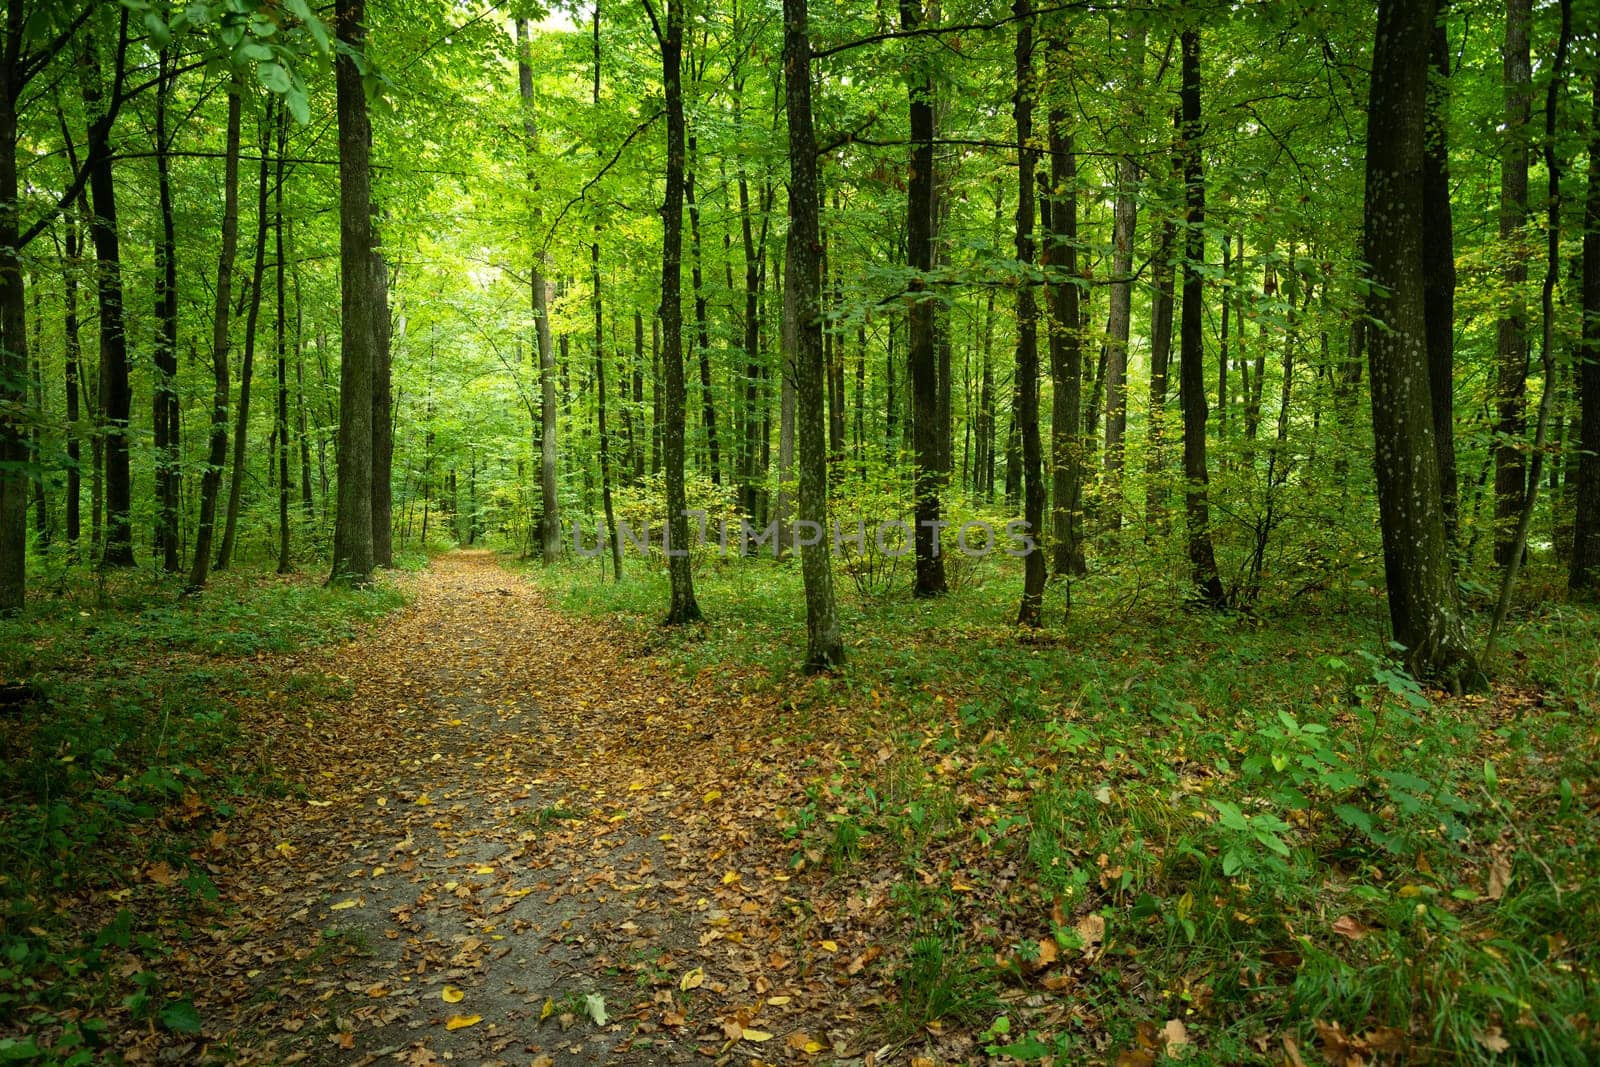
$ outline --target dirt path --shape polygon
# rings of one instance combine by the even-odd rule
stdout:
[[[305,794],[259,804],[235,831],[235,860],[217,870],[228,917],[183,958],[205,1026],[205,1047],[145,1049],[150,1058],[191,1063],[207,1050],[235,1062],[339,1064],[520,1064],[861,1061],[863,1023],[831,993],[877,954],[848,918],[815,913],[791,882],[780,812],[799,798],[800,785],[770,771],[813,742],[772,740],[785,714],[776,705],[742,701],[710,678],[681,684],[602,629],[564,619],[484,552],[442,557],[418,579],[416,603],[370,636],[303,665],[347,680],[347,699],[279,710],[271,757],[301,768]]]

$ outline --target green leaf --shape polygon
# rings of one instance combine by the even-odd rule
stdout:
[[[318,17],[314,14],[306,0],[286,0],[285,6],[295,17],[300,19],[314,38],[319,52],[325,55],[330,51],[330,43],[326,28]]]
[[[199,1013],[190,1000],[182,999],[171,1003],[162,1009],[159,1017],[162,1025],[172,1032],[190,1034],[199,1033],[202,1025]]]
[[[159,48],[166,48],[171,42],[171,33],[168,26],[158,13],[152,11],[144,14],[142,21],[149,33],[152,43]]]
[[[286,93],[284,99],[291,113],[299,125],[303,126],[309,123],[310,115],[306,92],[297,86]]]
[[[43,1055],[42,1051],[31,1037],[20,1039],[8,1038],[0,1038],[0,1063],[18,1063],[35,1059]]]
[[[292,87],[293,83],[287,71],[279,64],[275,62],[263,62],[258,65],[257,76],[262,85],[270,91],[279,94],[287,94]]]

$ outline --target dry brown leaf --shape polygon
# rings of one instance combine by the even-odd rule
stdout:
[[[1491,860],[1485,896],[1490,900],[1498,901],[1503,898],[1509,886],[1512,875],[1510,857],[1506,852],[1496,852]]]
[[[1354,941],[1363,939],[1369,932],[1369,928],[1351,916],[1345,915],[1335,920],[1331,927],[1333,932]]]

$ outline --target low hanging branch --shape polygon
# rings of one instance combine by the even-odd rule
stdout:
[[[1564,69],[1571,37],[1571,0],[1560,0],[1561,26],[1546,99],[1544,154],[1548,177],[1547,231],[1548,235],[1546,269],[1541,291],[1542,321],[1540,356],[1544,376],[1527,485],[1510,558],[1506,566],[1481,661],[1487,668],[1497,638],[1508,612],[1528,540],[1543,471],[1550,409],[1557,385],[1557,378],[1553,345],[1554,293],[1560,257],[1561,162],[1556,151],[1557,102],[1564,87]]]

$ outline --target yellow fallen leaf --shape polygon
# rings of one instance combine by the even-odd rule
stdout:
[[[771,1006],[781,1006],[789,1003],[792,998],[786,995],[772,996],[767,998],[766,1003]]]
[[[729,885],[739,881],[741,876],[738,872],[732,871],[727,871],[722,879],[722,884]]]
[[[771,1040],[773,1036],[771,1032],[749,1029],[742,1029],[742,1039],[753,1042],[760,1043]]]
[[[489,875],[495,873],[496,868],[489,866],[481,866],[475,869],[475,873],[479,875]]]
[[[418,795],[415,799],[414,803],[420,805],[427,805],[432,803],[430,796],[425,792]]]
[[[713,789],[704,794],[703,798],[703,802],[709,804],[721,798],[722,794],[720,790]]]
[[[476,1025],[481,1021],[481,1015],[475,1015],[467,1016],[457,1015],[447,1020],[445,1025],[447,1030],[452,1031],[469,1027]]]
[[[825,940],[821,942],[821,948],[826,951],[832,953],[836,953],[839,947],[835,941],[831,940]]]
[[[387,805],[387,798],[383,797],[379,797],[376,800],[376,805],[382,807]]]
[[[440,995],[441,999],[446,1003],[455,1004],[463,1000],[465,995],[463,990],[453,986],[447,985],[442,988]]]
[[[680,981],[680,991],[686,991],[700,987],[704,982],[705,976],[702,968],[697,967],[685,972]]]
[[[540,1023],[542,1023],[554,1014],[555,1006],[553,999],[547,997],[541,1009],[539,1019]]]
[[[358,902],[354,899],[349,899],[329,905],[330,910],[335,911],[344,910],[355,907]]]
[[[296,851],[293,845],[287,842],[281,842],[275,846],[275,851],[286,857],[290,857],[294,855]]]

